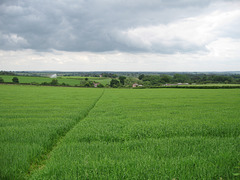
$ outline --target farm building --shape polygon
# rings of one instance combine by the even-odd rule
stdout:
[[[131,86],[134,87],[141,87],[142,85],[135,83]]]
[[[101,83],[97,83],[93,82],[94,87],[96,87]]]
[[[50,75],[50,78],[57,78],[57,74],[52,74],[54,75]]]

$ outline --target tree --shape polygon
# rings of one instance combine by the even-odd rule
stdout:
[[[84,87],[93,87],[94,85],[92,81],[86,81],[84,85]]]
[[[163,83],[169,83],[171,79],[171,76],[166,75],[162,75],[164,76],[161,76],[160,81]]]
[[[13,77],[12,82],[15,83],[19,83],[19,79],[17,77]]]
[[[97,85],[97,87],[102,88],[104,87],[104,85],[100,83],[100,84]]]
[[[85,78],[85,81],[88,81],[88,78]]]
[[[141,80],[143,79],[145,75],[144,74],[140,74],[142,75],[139,75],[138,79]]]
[[[118,80],[116,79],[112,79],[110,82],[110,86],[116,88],[114,87],[119,87],[119,83],[120,84]]]
[[[58,85],[58,80],[56,79],[52,79],[51,83],[49,84],[54,86],[57,85]]]
[[[124,76],[120,76],[119,79],[121,84],[124,85],[124,80],[127,78]]]
[[[0,83],[4,83],[4,81],[2,77],[0,77]]]
[[[174,82],[180,83],[189,82],[190,80],[188,76],[184,74],[174,74],[173,79]]]

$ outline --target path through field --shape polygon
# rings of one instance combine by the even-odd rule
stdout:
[[[55,149],[60,145],[62,140],[67,134],[67,133],[71,132],[71,131],[78,123],[86,118],[91,111],[95,106],[99,100],[100,100],[104,93],[104,89],[102,92],[102,93],[95,101],[87,111],[88,112],[85,112],[84,116],[80,116],[80,117],[77,123],[72,126],[71,128],[64,132],[52,146],[53,147],[50,147],[46,153],[42,155],[42,157],[40,161],[33,162],[31,166],[30,167],[29,171],[27,175],[27,178],[29,175],[30,177],[33,172],[38,170],[44,168],[44,166],[46,162],[50,157],[51,152]]]

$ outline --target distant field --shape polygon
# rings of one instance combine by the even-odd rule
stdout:
[[[72,79],[85,80],[83,79],[87,78],[91,81],[99,82],[100,83],[104,85],[109,84],[110,84],[111,78],[105,77],[88,77],[74,76],[61,76],[62,79]]]
[[[17,76],[19,80],[20,83],[32,83],[34,82],[39,83],[48,82],[48,83],[52,81],[52,78],[46,77],[39,77],[21,76]],[[72,86],[78,85],[80,84],[80,80],[84,80],[86,77],[72,76],[61,76],[63,77],[58,77],[57,79],[59,83],[64,83],[68,84]],[[107,78],[93,77],[87,77],[87,78],[91,81],[95,81],[100,83],[104,85],[109,84],[111,80],[111,78]],[[5,82],[12,82],[12,78],[15,76],[10,76],[2,75],[1,77],[3,78]]]
[[[0,85],[0,97],[3,101],[0,109],[1,125],[0,174],[2,179],[13,177],[24,177],[28,179],[222,179],[239,179],[232,174],[238,172],[237,167],[240,161],[240,91],[235,89],[219,89],[215,90],[197,89],[106,89],[102,95],[103,89],[62,88],[58,87],[33,87]],[[41,154],[45,154],[46,158],[35,160]],[[60,133],[62,128],[67,132],[66,135]],[[53,147],[53,141],[57,141]]]

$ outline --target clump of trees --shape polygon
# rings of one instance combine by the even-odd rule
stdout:
[[[19,83],[19,79],[17,77],[13,77],[12,80],[13,83]]]
[[[101,74],[103,78],[104,77],[115,78],[119,77],[115,74],[111,73],[103,73]]]
[[[120,86],[120,82],[116,79],[112,79],[110,82],[110,87],[116,88]]]
[[[96,86],[100,88],[100,87],[104,87],[104,85],[100,83],[96,83],[95,81],[89,81],[89,79],[87,78],[83,79],[85,80],[80,80],[80,85],[78,86],[83,87],[95,87]]]
[[[112,79],[110,82],[110,87],[116,88],[119,87],[126,87],[124,86],[125,84],[125,80],[128,78],[124,76],[119,76],[119,78],[117,79]]]
[[[89,81],[88,78],[84,78],[86,79],[80,81],[80,87],[94,87],[94,85],[93,81]]]
[[[121,76],[120,75],[119,80],[122,85],[124,85],[124,82],[126,78],[125,76]]]
[[[52,79],[52,82],[51,80],[50,85],[54,86],[58,85],[58,80],[56,79]]]

